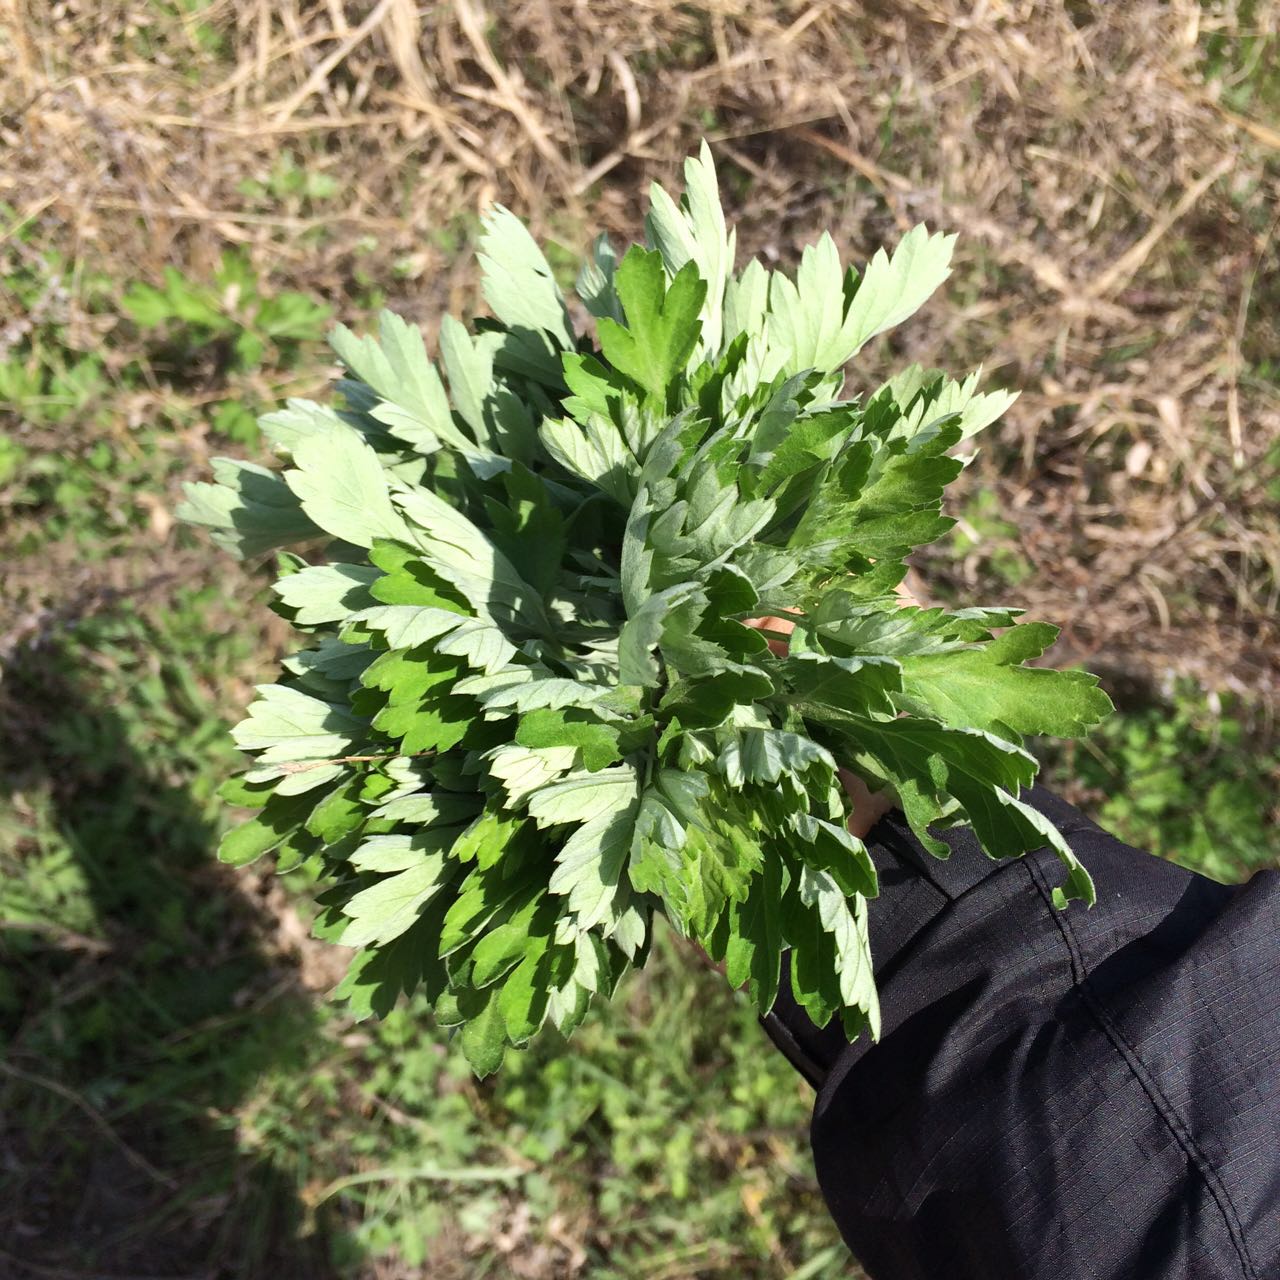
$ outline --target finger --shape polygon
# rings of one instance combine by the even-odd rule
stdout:
[[[744,625],[764,632],[771,652],[780,657],[786,656],[788,649],[788,642],[784,637],[790,636],[795,631],[795,623],[787,618],[779,616],[764,616],[744,620]]]
[[[848,830],[860,839],[865,837],[880,818],[893,809],[895,801],[887,791],[872,792],[862,779],[842,766],[837,766],[837,773],[849,799],[851,812],[848,821]]]

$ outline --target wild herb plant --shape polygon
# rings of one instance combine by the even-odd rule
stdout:
[[[829,235],[805,250],[794,278],[752,261],[739,273],[705,145],[679,202],[655,185],[643,244],[621,255],[600,238],[575,289],[595,334],[581,334],[538,246],[515,216],[498,207],[484,221],[479,258],[490,317],[441,320],[438,370],[418,328],[386,312],[375,339],[338,327],[331,342],[346,371],[340,408],[296,400],[259,422],[286,469],[221,458],[212,484],[191,485],[184,515],[241,558],[282,552],[278,609],[309,637],[234,732],[253,765],[223,790],[227,802],[261,811],[226,836],[220,856],[242,864],[273,851],[281,869],[312,860],[321,871],[319,934],[359,950],[340,990],[359,1015],[386,1014],[400,994],[420,988],[481,1075],[550,1022],[566,1034],[647,955],[658,912],[715,958],[761,1011],[775,1002],[785,948],[795,997],[819,1025],[837,1016],[850,1036],[880,1027],[866,923],[877,876],[864,844],[850,833],[837,763],[892,791],[926,849],[947,853],[935,830],[968,823],[995,859],[1049,845],[1065,865],[1056,901],[1093,900],[1092,882],[1053,827],[1018,797],[1037,772],[1025,735],[1076,736],[1110,709],[1091,675],[1029,667],[1057,633],[1007,607],[905,608],[896,593],[910,552],[946,533],[942,494],[965,463],[954,451],[1002,413],[1014,397],[912,365],[864,398],[841,400],[844,367],[872,338],[909,317],[948,276],[953,238],[916,228],[859,272],[844,268]],[[747,621],[786,613],[796,625],[783,652]]]

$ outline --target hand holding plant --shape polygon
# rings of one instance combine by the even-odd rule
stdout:
[[[595,340],[578,334],[544,257],[520,222],[500,208],[487,217],[479,255],[491,318],[440,324],[441,376],[416,328],[385,313],[377,340],[338,328],[332,344],[347,370],[341,409],[296,400],[260,423],[287,470],[219,459],[215,484],[192,486],[185,514],[242,557],[298,546],[280,557],[279,609],[310,637],[234,732],[254,762],[223,794],[261,813],[228,835],[221,856],[239,864],[273,851],[282,868],[310,861],[321,875],[319,934],[359,950],[341,990],[358,1014],[385,1013],[401,993],[421,987],[481,1075],[549,1022],[566,1034],[647,955],[656,914],[705,948],[763,1012],[774,1003],[784,947],[797,1000],[819,1026],[838,1016],[850,1037],[879,1027],[866,924],[876,873],[860,837],[850,831],[841,764],[895,797],[926,849],[947,852],[928,828],[966,822],[994,858],[1051,845],[1065,864],[1058,900],[1093,898],[1091,881],[1056,831],[1018,797],[1037,772],[1024,735],[1081,733],[1110,707],[1092,676],[1025,667],[1057,634],[1005,607],[946,610],[899,603],[906,555],[946,532],[942,493],[964,465],[952,452],[1006,409],[1012,396],[911,366],[862,400],[840,400],[844,366],[873,337],[910,316],[947,276],[952,239],[917,228],[858,272],[842,269],[830,237],[806,249],[794,279],[752,261],[739,273],[705,146],[679,203],[655,186],[645,244],[619,257],[602,238],[578,279],[577,296],[595,319]],[[786,651],[775,651],[752,621],[795,610]]]

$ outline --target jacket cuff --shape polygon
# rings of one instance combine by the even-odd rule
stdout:
[[[957,827],[935,833],[952,851],[947,858],[938,858],[924,849],[900,812],[894,811],[880,820],[864,840],[878,872],[880,895],[870,903],[868,917],[871,950],[877,985],[885,985],[900,960],[951,903],[995,875],[1019,863],[1021,859],[993,860],[985,854],[972,830]],[[773,1009],[759,1020],[774,1044],[813,1087],[820,1090],[834,1062],[850,1046],[837,1019],[819,1029],[796,1001],[791,990],[789,955],[783,954],[781,987]],[[1026,802],[1050,819],[1064,836],[1098,827],[1072,806],[1037,785],[1024,795]]]

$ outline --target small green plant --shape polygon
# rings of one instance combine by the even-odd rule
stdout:
[[[1091,675],[1025,667],[1054,641],[1053,626],[1016,623],[1016,609],[899,607],[906,555],[949,530],[941,496],[963,465],[950,451],[1002,413],[1012,397],[911,366],[864,400],[840,400],[844,366],[870,339],[910,316],[948,275],[952,239],[917,228],[858,272],[843,269],[830,236],[806,250],[794,279],[753,262],[738,274],[706,147],[679,203],[655,186],[645,243],[620,258],[603,238],[578,278],[577,294],[596,321],[595,341],[576,332],[550,267],[521,222],[500,208],[486,218],[479,253],[490,316],[468,328],[446,315],[439,336],[447,389],[416,328],[384,313],[378,340],[339,328],[331,341],[347,370],[342,411],[299,400],[260,422],[288,471],[220,459],[215,484],[191,485],[185,515],[242,557],[289,547],[276,588],[281,612],[314,639],[252,705],[234,738],[255,760],[223,793],[231,803],[262,810],[223,841],[222,858],[243,864],[274,850],[279,866],[314,865],[323,881],[319,934],[361,949],[341,989],[358,1014],[387,1013],[401,993],[420,990],[481,1075],[549,1023],[566,1034],[648,954],[656,914],[702,945],[762,1011],[773,1006],[787,947],[794,994],[816,1022],[876,1035],[880,1021],[867,938],[867,901],[878,889],[869,851],[850,832],[836,761],[893,790],[925,847],[946,854],[932,827],[968,823],[994,858],[1051,845],[1066,866],[1056,900],[1093,899],[1092,883],[1056,830],[1018,797],[1037,773],[1024,734],[1078,735],[1110,709]],[[752,624],[787,613],[795,626],[785,653]]]
[[[1174,690],[1170,703],[1133,710],[1108,722],[1086,748],[1073,752],[1072,782],[1105,795],[1097,820],[1125,840],[1224,882],[1238,881],[1260,866],[1280,864],[1275,807],[1276,785],[1280,777],[1280,756],[1249,728],[1239,704],[1229,698],[1208,699],[1194,686],[1184,682]]]
[[[981,489],[971,495],[961,511],[954,533],[956,549],[963,558],[975,557],[992,576],[1015,588],[1033,574],[1033,567],[1019,549],[1017,525],[1003,517],[999,497],[991,489]]]
[[[252,266],[243,255],[228,251],[209,283],[191,281],[175,268],[166,266],[160,286],[137,282],[126,291],[121,307],[140,329],[160,339],[152,358],[179,384],[189,381],[196,370],[207,370],[210,358],[221,373],[245,373],[265,364],[282,371],[297,367],[308,345],[322,338],[331,313],[328,307],[295,290],[264,295]],[[232,398],[217,403],[211,413],[213,428],[230,439],[248,443],[257,436],[253,407]]]
[[[267,202],[277,202],[292,199],[323,201],[332,197],[341,189],[338,180],[331,175],[320,172],[305,163],[301,164],[293,153],[286,150],[277,155],[265,180],[254,178],[246,178],[236,185],[240,193],[250,199]]]

